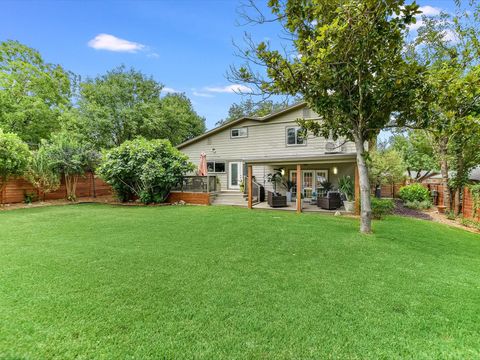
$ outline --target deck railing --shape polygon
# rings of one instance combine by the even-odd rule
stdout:
[[[258,183],[253,179],[252,180],[252,200],[253,204],[257,204],[261,202],[261,194],[263,186]],[[248,177],[244,177],[243,181],[244,185],[244,194],[248,196]]]
[[[216,191],[217,180],[216,176],[184,176],[178,185],[173,188],[172,191],[193,192],[202,192],[207,193]]]

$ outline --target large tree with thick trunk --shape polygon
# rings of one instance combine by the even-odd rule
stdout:
[[[478,60],[480,55],[480,30],[477,23],[480,18],[480,9],[476,8],[473,14],[466,12],[452,17],[445,13],[436,18],[424,18],[415,40],[410,44],[408,53],[418,62],[424,64],[428,68],[423,89],[417,93],[416,99],[407,116],[426,127],[438,155],[439,163],[442,179],[444,201],[447,211],[451,210],[453,203],[452,192],[456,193],[455,209],[458,214],[461,192],[468,178],[468,172],[480,162],[479,150],[480,128],[480,64]],[[472,15],[474,20],[472,25]]]
[[[367,164],[368,152],[366,144],[377,136],[380,130],[407,107],[413,92],[420,82],[419,75],[422,69],[414,63],[407,63],[403,57],[404,33],[408,25],[413,22],[418,11],[417,4],[406,5],[402,0],[379,1],[375,0],[311,0],[307,1],[289,0],[270,0],[268,4],[272,12],[272,20],[261,14],[253,1],[249,4],[258,17],[246,15],[248,21],[266,22],[279,21],[287,35],[282,37],[287,41],[283,50],[274,49],[266,42],[255,43],[249,36],[246,49],[240,49],[240,55],[247,60],[245,64],[231,70],[231,78],[245,82],[265,94],[277,94],[300,95],[320,117],[322,121],[304,121],[300,124],[315,135],[343,137],[355,142],[361,194],[361,233],[371,233],[370,187]],[[263,65],[265,72],[260,71]]]

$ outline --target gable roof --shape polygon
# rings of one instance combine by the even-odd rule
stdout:
[[[244,117],[228,122],[210,130],[194,138],[188,140],[176,146],[179,149],[203,139],[222,131],[228,128],[248,120],[258,122],[267,122],[278,116],[289,112],[306,106],[306,102],[300,102],[287,107],[278,111],[276,111],[262,117]]]

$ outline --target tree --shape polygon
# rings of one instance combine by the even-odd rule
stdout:
[[[378,187],[385,184],[394,185],[404,180],[405,176],[406,166],[402,158],[401,154],[394,149],[381,149],[383,150],[370,151],[369,166],[369,175],[371,183]]]
[[[188,161],[188,157],[172,146],[168,140],[147,140],[143,138],[138,138],[134,140],[127,141],[106,153],[99,169],[99,173],[103,180],[112,186],[117,196],[123,201],[138,199],[145,203],[160,203],[166,200],[172,187],[176,185],[188,171],[194,171],[194,165]]]
[[[288,105],[284,102],[275,102],[271,100],[267,100],[259,102],[254,102],[251,98],[247,98],[249,99],[244,100],[239,103],[235,103],[230,106],[227,117],[217,122],[216,125],[219,126],[229,122],[235,120],[239,119],[243,117],[260,117],[265,116],[273,112],[278,111],[284,108]]]
[[[64,108],[70,105],[71,90],[73,77],[59,65],[45,63],[40,54],[36,51],[16,41],[6,41],[0,43],[0,125],[4,130],[16,133],[23,140],[33,145],[39,144],[41,139],[48,139],[51,133],[58,130],[60,126],[58,119]]]
[[[425,79],[425,86],[417,95],[416,100],[411,109],[406,115],[425,123],[435,146],[438,155],[444,193],[444,203],[448,212],[451,208],[452,202],[449,174],[449,160],[453,151],[455,160],[457,179],[453,184],[454,190],[458,193],[462,190],[469,167],[474,165],[475,160],[471,161],[465,157],[467,153],[471,154],[478,152],[478,139],[480,100],[480,66],[477,61],[480,54],[479,28],[475,25],[470,25],[469,20],[471,16],[467,13],[452,17],[444,13],[438,18],[423,18],[424,25],[419,28],[417,38],[409,45],[409,52],[417,61],[425,64],[428,68]],[[473,15],[478,21],[479,13],[478,7]],[[460,194],[457,197],[459,203]]]
[[[365,143],[375,138],[381,129],[391,121],[391,117],[407,107],[414,89],[421,84],[419,77],[422,69],[413,62],[408,64],[402,56],[406,26],[415,21],[418,8],[417,4],[406,5],[403,0],[382,1],[372,0],[359,1],[355,0],[314,0],[302,2],[294,0],[270,0],[269,5],[276,20],[280,22],[291,39],[284,55],[264,42],[257,44],[247,38],[249,46],[239,54],[249,62],[240,68],[233,68],[230,76],[232,80],[242,81],[257,89],[260,93],[301,95],[310,107],[321,117],[323,121],[300,121],[301,125],[315,135],[345,137],[355,143],[357,155],[361,195],[361,214],[360,231],[366,233],[371,232],[371,210],[369,177],[366,163],[367,153]],[[256,66],[251,64],[265,66],[267,78],[263,77]],[[271,20],[260,17],[259,22],[266,22]],[[250,4],[256,9],[254,1]]]
[[[391,147],[401,154],[407,170],[410,179],[416,182],[419,182],[438,168],[438,161],[434,147],[428,133],[422,130],[411,130],[404,134],[398,134],[392,137],[391,142]]]
[[[163,138],[169,139],[176,144],[205,132],[205,119],[196,114],[189,100],[182,94],[171,94],[161,98],[162,84],[138,71],[133,69],[128,70],[121,66],[93,79],[89,79],[80,86],[79,108],[77,113],[70,114],[76,121],[76,131],[92,139],[98,148],[110,148],[119,145],[127,140],[131,140],[138,136],[142,136],[148,139]]]
[[[16,134],[4,132],[0,129],[0,195],[2,198],[2,206],[4,202],[3,195],[3,191],[10,177],[19,176],[23,174],[29,162],[30,154],[27,144],[22,141]]]
[[[96,164],[99,159],[98,152],[94,150],[92,145],[81,141],[76,134],[62,132],[52,136],[52,138],[49,142],[43,141],[41,146],[41,150],[49,160],[52,165],[53,170],[63,175],[64,177],[67,195],[67,199],[71,201],[76,201],[76,187],[79,176],[83,176],[86,172],[95,168]]]
[[[45,199],[45,195],[59,188],[60,184],[60,173],[56,171],[52,162],[46,151],[44,146],[41,146],[37,151],[32,151],[32,155],[29,164],[25,173],[25,179],[31,183],[37,191],[39,196],[42,194]]]
[[[160,129],[159,134],[161,138],[168,139],[173,145],[177,145],[187,140],[197,136],[205,132],[206,128],[205,123],[205,119],[197,114],[193,108],[191,101],[187,98],[185,94],[171,93],[173,94],[168,94],[161,99],[161,108],[160,112],[162,129]],[[143,137],[149,138],[149,137],[142,134]]]
[[[459,215],[461,211],[461,200],[464,188],[468,184],[469,180],[468,176],[472,170],[480,164],[480,122],[478,116],[475,121],[462,121],[457,124],[457,129],[452,135],[449,142],[449,148],[448,150],[450,163],[449,168],[453,169],[453,174],[449,180],[449,186],[455,195],[453,201],[455,214]]]

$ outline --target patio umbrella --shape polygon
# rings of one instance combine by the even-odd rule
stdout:
[[[200,156],[200,160],[198,170],[198,175],[201,176],[207,176],[207,166],[206,155],[203,151]]]

